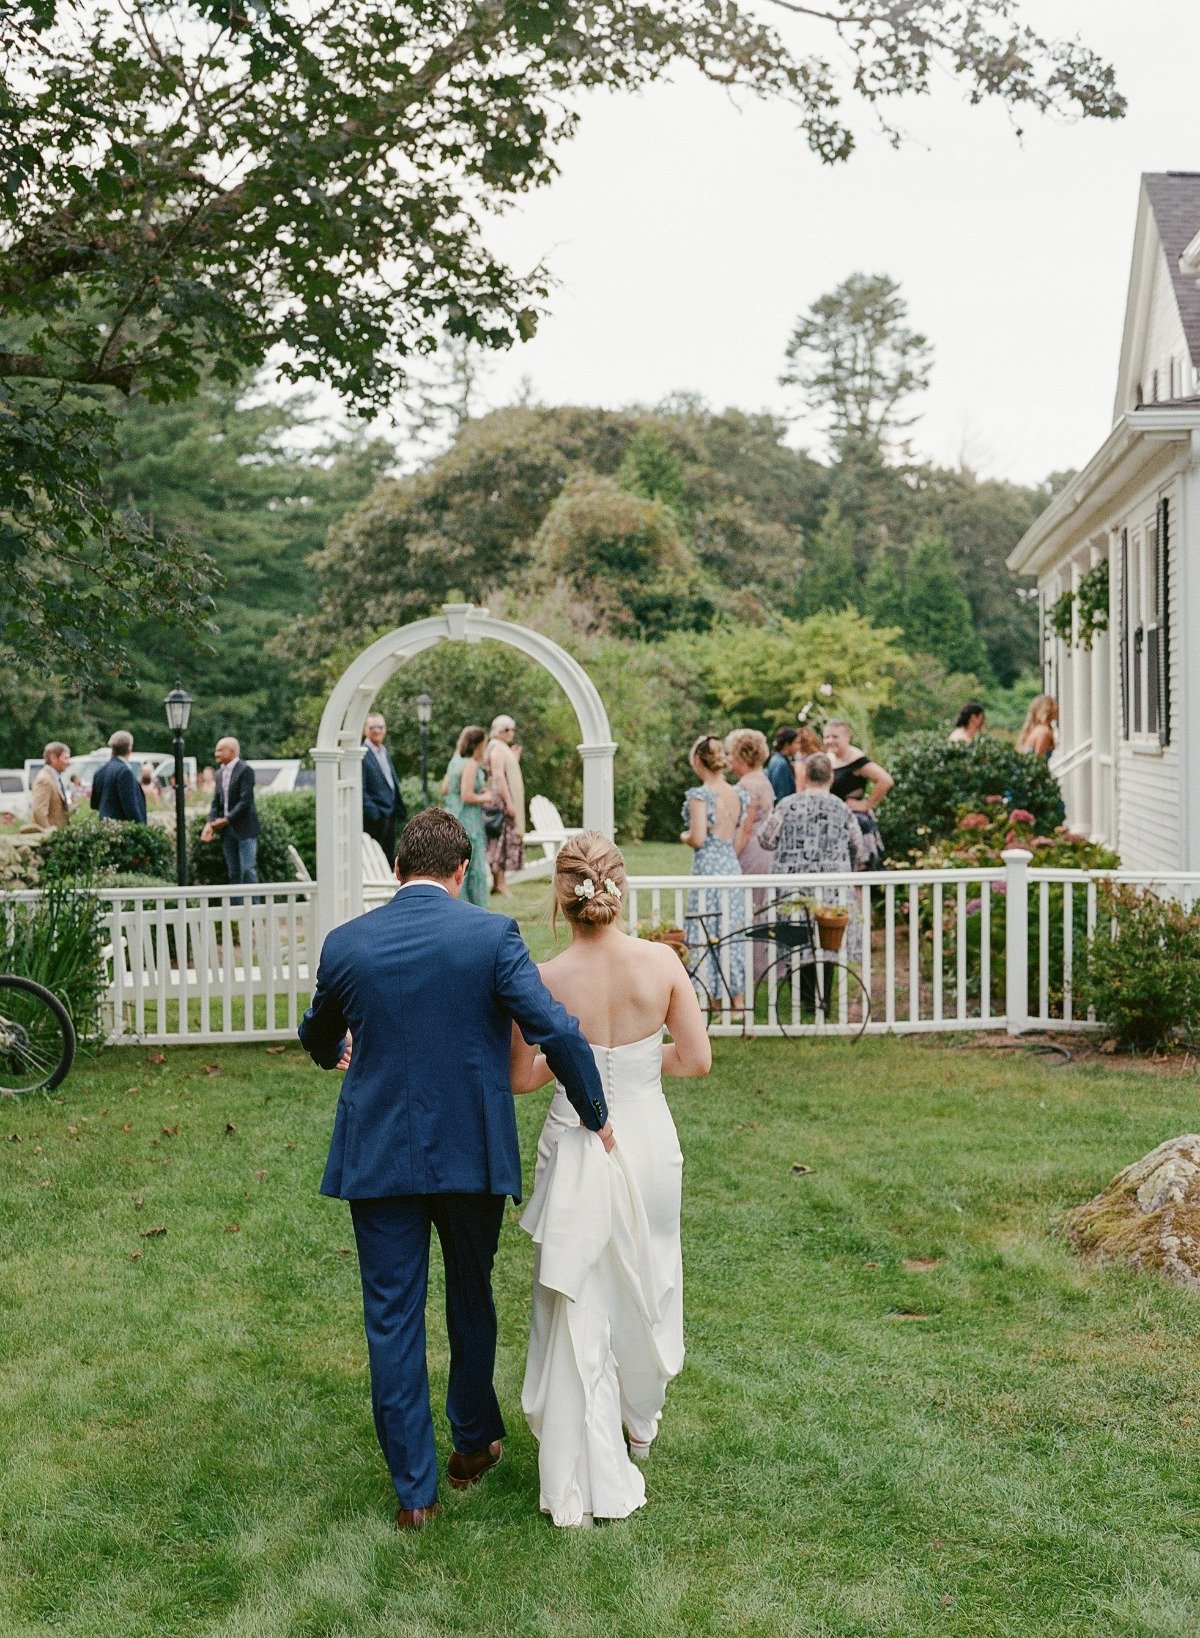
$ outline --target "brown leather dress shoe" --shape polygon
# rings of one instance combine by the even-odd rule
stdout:
[[[453,1452],[448,1462],[448,1476],[450,1484],[456,1489],[464,1489],[479,1482],[483,1475],[500,1461],[503,1453],[503,1442],[497,1439],[485,1450],[469,1455]]]
[[[420,1530],[433,1520],[440,1512],[440,1506],[435,1503],[428,1507],[412,1509],[399,1509],[396,1515],[396,1528],[402,1531],[413,1531]]]

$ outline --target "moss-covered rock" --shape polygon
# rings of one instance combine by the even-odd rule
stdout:
[[[1200,1292],[1200,1135],[1188,1134],[1164,1142],[1144,1157],[1121,1171],[1104,1190],[1069,1214],[1064,1223],[1065,1233],[1078,1249],[1104,1262],[1121,1262],[1133,1267],[1158,1269],[1172,1279]]]

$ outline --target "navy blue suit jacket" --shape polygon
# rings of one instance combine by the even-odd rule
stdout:
[[[147,812],[144,793],[130,763],[126,759],[113,756],[98,768],[93,778],[89,805],[97,811],[100,818],[147,823]]]
[[[228,799],[229,804],[227,813],[222,798],[223,767],[217,770],[217,783],[210,811],[210,820],[228,818],[228,832],[238,840],[259,837],[260,831],[255,799],[256,781],[254,771],[247,762],[239,758],[233,763],[229,786]]]
[[[393,776],[393,785],[389,785],[369,742],[364,753],[362,772],[363,815],[366,821],[385,822],[394,816],[398,824],[406,818],[406,807],[400,792],[399,779],[389,751],[383,749]]]
[[[576,1022],[546,989],[513,920],[455,899],[435,884],[417,883],[400,891],[385,905],[336,928],[324,941],[313,1001],[300,1024],[300,1040],[319,1067],[335,1068],[349,1027],[353,1035],[352,1059],[340,1093],[322,1193],[349,1200],[416,1194],[477,1193],[521,1197],[521,1169],[509,1065],[512,1021],[529,1043],[540,1046],[587,1128],[598,1130],[609,1116],[595,1059]]]

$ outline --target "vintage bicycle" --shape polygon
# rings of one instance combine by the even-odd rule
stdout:
[[[809,907],[776,905],[759,908],[746,926],[723,931],[721,913],[697,909],[684,915],[686,945],[681,952],[703,1005],[707,1003],[710,1019],[728,1016],[747,1036],[772,1026],[785,1035],[801,1035],[834,1028],[856,1040],[866,1031],[871,1012],[870,994],[857,969],[822,944],[819,922]],[[731,956],[737,941],[743,941],[743,963],[747,979],[754,979],[754,946],[765,945],[769,956],[764,971],[753,982],[753,994],[736,1005],[730,981]]]
[[[0,1095],[16,1096],[51,1090],[63,1082],[72,1065],[76,1049],[76,1033],[68,1010],[57,996],[37,982],[19,975],[0,973]]]

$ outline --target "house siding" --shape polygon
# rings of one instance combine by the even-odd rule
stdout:
[[[1159,377],[1158,399],[1163,401],[1192,392],[1192,375],[1187,343],[1164,251],[1155,233],[1155,251],[1149,292],[1145,337],[1133,380],[1141,383],[1145,402],[1152,402],[1152,373],[1157,370]],[[1175,370],[1175,381],[1172,389],[1171,368],[1173,361]]]
[[[1124,513],[1116,527],[1129,530],[1131,539],[1153,521],[1158,500],[1164,496],[1169,500],[1171,521],[1168,566],[1168,598],[1171,743],[1160,748],[1147,738],[1121,738],[1119,719],[1117,726],[1117,826],[1116,847],[1125,868],[1177,870],[1182,866],[1181,782],[1182,634],[1181,609],[1182,579],[1181,566],[1187,544],[1178,499],[1178,484],[1145,495]],[[1114,629],[1113,664],[1119,666],[1117,635]]]

